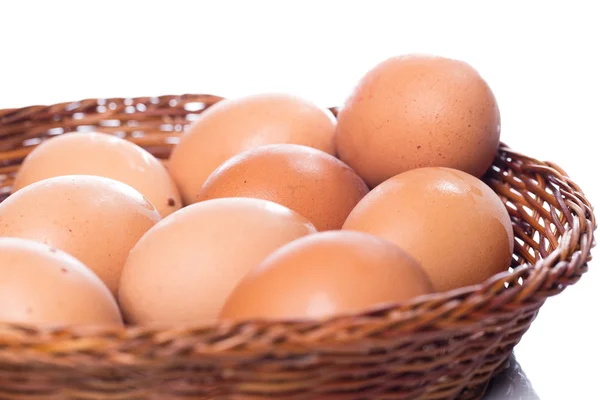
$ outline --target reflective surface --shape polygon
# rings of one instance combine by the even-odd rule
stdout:
[[[535,391],[523,370],[513,354],[507,363],[503,371],[496,376],[491,383],[483,400],[503,400],[507,399],[514,400],[541,400]]]

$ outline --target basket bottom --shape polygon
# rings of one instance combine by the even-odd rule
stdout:
[[[31,373],[31,368],[4,368],[0,367],[0,400],[7,400],[202,400],[264,400],[277,398],[277,396],[244,394],[226,395],[216,393],[212,394],[208,382],[175,382],[179,379],[171,380],[167,394],[158,387],[155,393],[149,392],[148,387],[141,388],[128,384],[129,379],[104,376],[90,381],[83,388],[80,382],[63,379],[63,385],[57,385],[51,374]],[[498,399],[509,398],[505,394],[514,394],[525,388],[531,390],[513,356],[501,366],[492,380],[484,375],[472,378],[479,383],[468,386],[456,398],[456,386],[450,385],[446,391],[440,390],[417,398],[431,400],[443,399],[478,400],[482,399],[488,390]],[[407,400],[415,397],[403,392],[396,394],[388,392],[379,396],[365,393],[349,393],[328,394],[323,400]],[[316,400],[313,395],[300,394],[292,397],[285,396],[285,400]],[[132,376],[130,383],[141,378]]]

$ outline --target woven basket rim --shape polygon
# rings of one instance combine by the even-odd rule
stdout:
[[[57,343],[90,337],[101,337],[108,341],[115,339],[127,340],[142,336],[161,335],[167,340],[180,332],[199,331],[209,331],[215,334],[246,330],[253,332],[269,329],[275,329],[303,331],[322,324],[349,326],[362,320],[385,318],[399,323],[409,323],[416,316],[421,316],[435,309],[438,314],[464,313],[476,310],[482,293],[496,293],[498,297],[496,304],[488,305],[487,310],[499,309],[514,298],[524,298],[542,290],[561,292],[564,287],[550,289],[548,281],[562,271],[557,267],[574,259],[581,274],[587,272],[587,264],[591,258],[590,250],[595,245],[593,233],[597,226],[592,207],[579,186],[556,164],[549,162],[542,162],[519,153],[502,143],[497,153],[509,158],[518,158],[524,160],[521,173],[542,173],[556,188],[555,195],[562,188],[567,188],[571,191],[557,200],[563,208],[576,211],[564,214],[572,235],[561,235],[556,248],[533,263],[525,262],[510,271],[501,272],[481,283],[463,288],[420,296],[405,302],[379,306],[357,313],[335,316],[323,319],[291,320],[254,320],[235,322],[197,323],[170,325],[110,327],[70,326],[45,327],[0,322],[0,336],[18,332],[30,338],[37,337],[46,341],[51,340]],[[3,136],[3,129],[19,118],[49,107],[59,109],[74,104],[86,104],[91,102],[119,100],[124,99],[115,98],[111,99],[89,99],[46,106],[33,106],[0,110],[0,141]],[[130,98],[133,102],[152,102],[157,99],[176,97],[181,100],[199,98],[215,103],[223,98],[218,96],[187,94],[179,96],[142,97]],[[486,319],[465,321],[464,328],[486,324]],[[516,282],[520,279],[524,280],[521,285],[505,287],[506,282]],[[322,337],[319,342],[326,343],[332,338]],[[299,337],[297,344],[305,344],[303,337]],[[330,107],[334,115],[339,107]],[[215,349],[207,349],[208,353],[218,353]],[[252,349],[259,351],[261,345],[257,345]],[[335,343],[340,343],[340,338],[336,336]],[[578,235],[572,234],[573,230],[577,230]],[[295,342],[292,336],[288,343]],[[263,350],[268,350],[268,343]]]

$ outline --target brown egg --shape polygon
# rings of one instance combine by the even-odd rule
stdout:
[[[362,311],[375,305],[400,302],[432,292],[431,282],[417,262],[392,243],[369,234],[346,231],[329,231],[308,236],[294,241],[276,250],[242,280],[229,297],[220,314],[221,319],[248,319],[261,318],[290,319],[317,318]]]
[[[65,251],[78,259],[95,272],[105,283],[112,292],[116,294],[121,271],[130,250],[144,233],[160,220],[160,216],[154,207],[139,192],[127,185],[111,179],[96,176],[76,175],[50,178],[32,184],[21,189],[0,204],[0,236],[18,237],[37,241]]]
[[[287,242],[316,231],[313,225],[305,218],[283,206],[264,200],[244,198],[230,198],[206,201],[189,206],[170,215],[146,233],[132,251],[123,270],[119,293],[119,302],[127,322],[139,324],[165,324],[214,321],[226,298],[242,277],[270,253]]]
[[[181,198],[172,179],[161,162],[148,152],[135,144],[112,135],[93,133],[67,133],[52,138],[42,143],[27,156],[17,174],[14,183],[13,192],[32,183],[51,177],[67,175],[91,175],[109,178],[125,183],[142,193],[157,209],[163,217],[173,212],[181,207]]]
[[[269,200],[283,205],[308,218],[318,230],[340,229],[349,213],[368,190],[366,185],[351,168],[336,158],[324,152],[309,147],[289,144],[263,146],[243,152],[231,158],[217,169],[207,180],[200,191],[196,201],[227,197],[249,197]]]
[[[436,290],[443,291],[479,283],[497,273],[508,270],[514,245],[512,227],[509,215],[500,198],[483,182],[469,174],[448,168],[422,168],[403,173],[386,181],[371,191],[350,214],[343,229],[367,232],[392,241],[420,262],[431,279]]]
[[[176,182],[186,204],[192,204],[205,180],[216,168],[228,159],[240,152],[266,144],[293,143],[313,147],[331,154],[335,153],[334,142],[335,120],[332,113],[305,100],[294,96],[283,94],[261,94],[235,99],[221,101],[203,113],[198,121],[194,123],[181,139],[180,143],[175,147],[169,161],[169,170]]]
[[[393,57],[378,65],[366,74],[358,84],[338,115],[336,145],[339,157],[351,167],[372,187],[400,173],[419,167],[448,167],[462,170],[479,177],[490,167],[499,144],[500,130],[500,117],[498,107],[492,91],[475,69],[463,62],[446,58],[420,55]]]
[[[0,238],[0,322],[27,324],[71,325],[76,324],[122,326],[122,321],[116,301],[102,281],[90,270],[78,260],[60,250],[32,241],[16,238]]]

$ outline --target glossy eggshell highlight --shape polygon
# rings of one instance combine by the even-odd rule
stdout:
[[[431,282],[417,262],[392,243],[369,234],[346,231],[328,231],[301,238],[278,249],[244,278],[231,294],[221,312],[220,318],[226,320],[263,319],[290,319],[321,318],[363,311],[373,306],[401,302],[433,291]]]
[[[293,240],[316,231],[313,225],[305,218],[283,206],[264,200],[244,198],[226,198],[207,201],[191,205],[172,214],[146,233],[131,252],[123,271],[119,293],[119,302],[127,322],[138,324],[170,324],[194,322],[210,322],[215,320],[227,296],[243,276],[274,250]]]
[[[67,133],[52,138],[42,143],[31,152],[23,162],[16,176],[13,191],[38,181],[56,176],[73,175],[90,175],[106,177],[125,183],[142,193],[156,208],[163,217],[182,207],[182,201],[174,182],[161,162],[150,153],[133,143],[112,135],[100,133],[91,132],[89,133]]]
[[[116,301],[102,281],[90,270],[75,258],[59,250],[36,242],[18,238],[0,238],[0,322],[41,325],[85,325],[122,326],[121,316]]]
[[[447,58],[423,55],[409,55],[389,59],[376,66],[363,77],[339,113],[336,135],[336,145],[338,156],[358,173],[371,188],[385,180],[405,171],[421,167],[448,167],[461,170],[479,177],[490,167],[499,144],[500,132],[500,115],[496,100],[489,86],[474,68],[464,62]]]
[[[443,291],[480,283],[493,275],[509,269],[514,243],[513,230],[508,212],[499,197],[486,184],[469,174],[448,168],[422,168],[403,173],[386,181],[371,191],[350,214],[343,229],[367,232],[392,241],[420,262],[431,279],[436,290]]]
[[[77,258],[97,274],[112,292],[116,294],[121,271],[131,249],[143,234],[160,220],[160,215],[150,202],[137,191],[126,184],[110,179],[96,176],[77,175],[50,178],[32,184],[23,188],[10,196],[0,204],[0,236],[18,237],[37,241],[62,250]]]
[[[226,160],[243,151],[263,145],[285,143],[301,144],[321,150],[335,155],[334,137],[336,121],[331,112],[301,98],[285,94],[261,94],[234,99],[220,101],[201,114],[199,119],[190,127],[182,137],[180,143],[175,146],[169,160],[169,170],[176,182],[186,204],[193,203],[201,187],[210,174]]]
[[[367,186],[353,170],[336,158],[324,152],[309,147],[290,144],[283,144],[258,147],[239,154],[230,159],[217,169],[207,180],[200,191],[196,201],[227,197],[249,197],[269,200],[283,205],[306,217],[320,230],[340,229],[351,210],[368,191]]]

